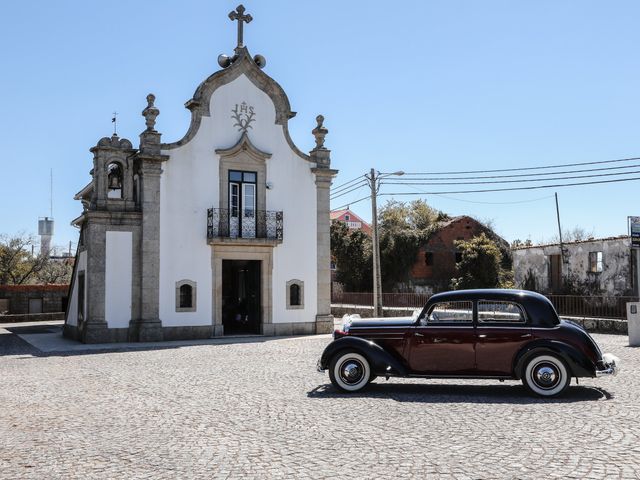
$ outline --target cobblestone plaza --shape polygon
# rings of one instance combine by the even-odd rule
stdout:
[[[338,394],[329,383],[328,375],[315,372],[315,364],[330,336],[224,339],[174,347],[44,354],[8,331],[0,329],[0,479],[248,478],[404,478],[507,479],[562,478],[640,478],[640,350],[626,347],[626,336],[594,335],[602,348],[622,358],[622,371],[616,378],[584,379],[561,399],[545,400],[529,397],[519,382],[379,379],[368,389],[356,395]]]

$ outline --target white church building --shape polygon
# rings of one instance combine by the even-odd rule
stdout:
[[[317,146],[307,155],[295,146],[288,132],[288,122],[295,114],[283,89],[263,71],[266,61],[261,55],[251,56],[243,44],[242,25],[252,20],[241,5],[228,16],[238,22],[238,44],[232,57],[219,56],[221,69],[202,82],[186,105],[191,113],[191,123],[183,139],[165,144],[155,126],[159,111],[153,94],[147,95],[147,105],[142,113],[147,127],[141,134],[138,148],[116,135],[103,138],[90,150],[93,154],[92,181],[74,197],[82,202],[84,212],[72,222],[81,230],[64,329],[65,336],[89,343],[189,339],[244,334],[279,335],[326,333],[333,329],[330,300],[329,187],[337,171],[330,168],[330,151],[324,147],[325,129],[321,115],[313,132]]]

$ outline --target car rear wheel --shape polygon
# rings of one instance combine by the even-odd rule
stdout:
[[[564,393],[570,384],[571,376],[568,368],[562,359],[552,354],[540,354],[532,357],[526,364],[522,379],[523,383],[528,390],[537,395],[544,397],[553,397]]]
[[[330,364],[329,373],[330,379],[333,385],[341,391],[350,392],[355,392],[365,387],[369,382],[371,375],[371,369],[368,360],[361,354],[354,352],[341,352],[334,356]]]

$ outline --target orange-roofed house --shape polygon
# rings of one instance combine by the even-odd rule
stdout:
[[[371,226],[355,213],[351,211],[348,208],[343,210],[338,210],[330,212],[330,218],[332,223],[337,221],[341,221],[345,223],[350,230],[361,230],[368,235],[371,236],[372,232]]]

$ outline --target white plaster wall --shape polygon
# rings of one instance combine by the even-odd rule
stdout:
[[[621,295],[630,294],[632,289],[631,274],[631,263],[630,242],[628,238],[617,238],[564,244],[567,262],[563,267],[563,275],[570,275],[580,282],[591,286],[595,291],[599,290],[605,295]],[[548,291],[549,287],[549,255],[560,255],[560,249],[558,245],[547,245],[545,246],[517,249],[513,251],[514,269],[514,279],[517,286],[521,286],[528,271],[531,270],[537,278],[539,290]],[[603,252],[603,271],[599,273],[589,272],[589,252]]]
[[[68,305],[68,311],[66,321],[67,324],[73,326],[77,326],[78,322],[78,312],[77,308],[78,304],[78,290],[77,279],[80,272],[86,271],[87,260],[86,251],[81,251],[78,256],[76,271],[74,278]],[[86,310],[86,294],[87,290],[85,285],[85,299],[84,304]]]
[[[160,317],[164,326],[195,325],[208,325],[212,323],[213,299],[212,286],[211,247],[206,243],[206,208],[219,207],[219,159],[215,149],[233,147],[242,136],[231,117],[233,108],[244,101],[255,108],[255,120],[248,131],[249,138],[258,149],[273,154],[267,162],[267,181],[273,183],[273,188],[266,191],[266,209],[284,211],[284,242],[273,249],[273,323],[314,321],[317,308],[317,274],[316,195],[315,178],[310,169],[311,164],[294,153],[287,143],[282,126],[275,124],[275,108],[271,99],[243,74],[232,82],[219,88],[213,93],[210,106],[211,117],[203,117],[198,133],[184,146],[162,152],[171,156],[164,164],[161,181],[160,246]],[[175,312],[175,281],[186,279],[198,282],[197,312]],[[295,278],[305,281],[304,310],[286,310],[286,282]]]
[[[132,232],[112,231],[106,231],[105,285],[105,318],[109,328],[127,328],[131,319],[132,299],[132,257],[133,239]]]

